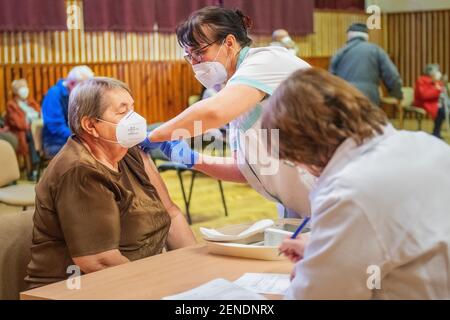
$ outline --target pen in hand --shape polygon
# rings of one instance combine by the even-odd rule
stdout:
[[[291,237],[291,239],[296,239],[299,234],[304,228],[308,223],[310,219],[310,217],[306,217],[303,221],[301,225],[299,226]],[[285,251],[279,251],[278,256],[282,254]]]

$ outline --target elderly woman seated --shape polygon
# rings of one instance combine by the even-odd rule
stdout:
[[[34,180],[36,172],[35,170],[39,160],[39,157],[35,148],[31,131],[31,124],[40,118],[40,106],[33,98],[29,96],[29,90],[27,82],[25,79],[18,79],[13,81],[11,86],[12,88],[13,98],[7,102],[7,105],[5,119],[5,126],[16,136],[18,143],[17,154],[23,157],[24,163],[30,180]]]
[[[443,122],[445,121],[447,109],[447,101],[448,99],[446,85],[447,87],[448,78],[443,77],[438,64],[428,64],[425,69],[423,75],[418,78],[415,85],[415,96],[414,105],[421,108],[425,109],[430,116],[434,119],[433,135],[442,139],[441,134],[441,127]]]
[[[181,211],[171,200],[163,181],[151,160],[135,146],[146,137],[146,120],[133,111],[134,103],[130,90],[124,83],[114,79],[97,77],[78,85],[71,94],[69,102],[69,125],[74,134],[50,164],[36,188],[36,204],[31,252],[31,261],[28,266],[26,280],[31,288],[65,279],[72,274],[73,265],[78,266],[82,273],[89,273],[161,253],[164,247],[170,250],[195,244],[195,239]]]

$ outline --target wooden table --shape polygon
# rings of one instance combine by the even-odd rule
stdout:
[[[223,278],[234,281],[247,272],[268,273],[290,273],[292,265],[288,260],[276,261],[265,261],[208,254],[205,243],[165,253],[82,276],[81,281],[81,290],[71,290],[66,287],[66,280],[21,293],[21,300],[40,299],[159,299],[165,296],[176,294],[193,288],[217,278]],[[280,299],[282,296],[266,296],[273,299]]]

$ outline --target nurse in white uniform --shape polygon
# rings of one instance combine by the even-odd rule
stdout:
[[[306,62],[293,55],[285,48],[277,47],[249,48],[251,41],[247,34],[247,30],[251,25],[251,20],[240,12],[218,7],[207,7],[192,14],[177,30],[178,41],[185,50],[187,59],[192,65],[197,79],[207,88],[226,82],[225,87],[217,94],[193,105],[177,116],[151,132],[148,139],[140,146],[145,150],[158,147],[170,158],[213,177],[223,180],[247,183],[268,199],[282,204],[299,215],[304,216],[310,213],[308,194],[313,178],[303,170],[291,167],[269,155],[256,156],[265,150],[263,137],[259,136],[260,120],[267,99],[279,85],[285,79],[294,71],[310,67]],[[184,129],[184,138],[200,134],[209,129],[219,128],[230,122],[230,145],[233,157],[220,159],[199,154],[191,150],[184,141],[176,141],[181,137],[171,135],[178,129]],[[195,130],[195,121],[201,121],[201,130]]]
[[[280,86],[271,98],[262,119],[262,127],[267,129],[278,128],[280,132],[280,157],[307,169],[319,178],[310,195],[312,213],[311,238],[303,236],[297,240],[286,239],[280,249],[296,263],[292,283],[287,293],[288,299],[450,299],[450,147],[443,141],[423,132],[396,131],[388,122],[384,113],[370,103],[362,93],[344,81],[320,69],[309,69],[296,72]]]

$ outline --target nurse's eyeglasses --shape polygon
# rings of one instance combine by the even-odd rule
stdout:
[[[188,63],[192,64],[193,62],[197,63],[201,63],[203,58],[204,51],[211,46],[216,43],[220,41],[220,39],[217,40],[202,47],[198,49],[194,50],[189,54],[190,53],[185,53],[184,58]]]

